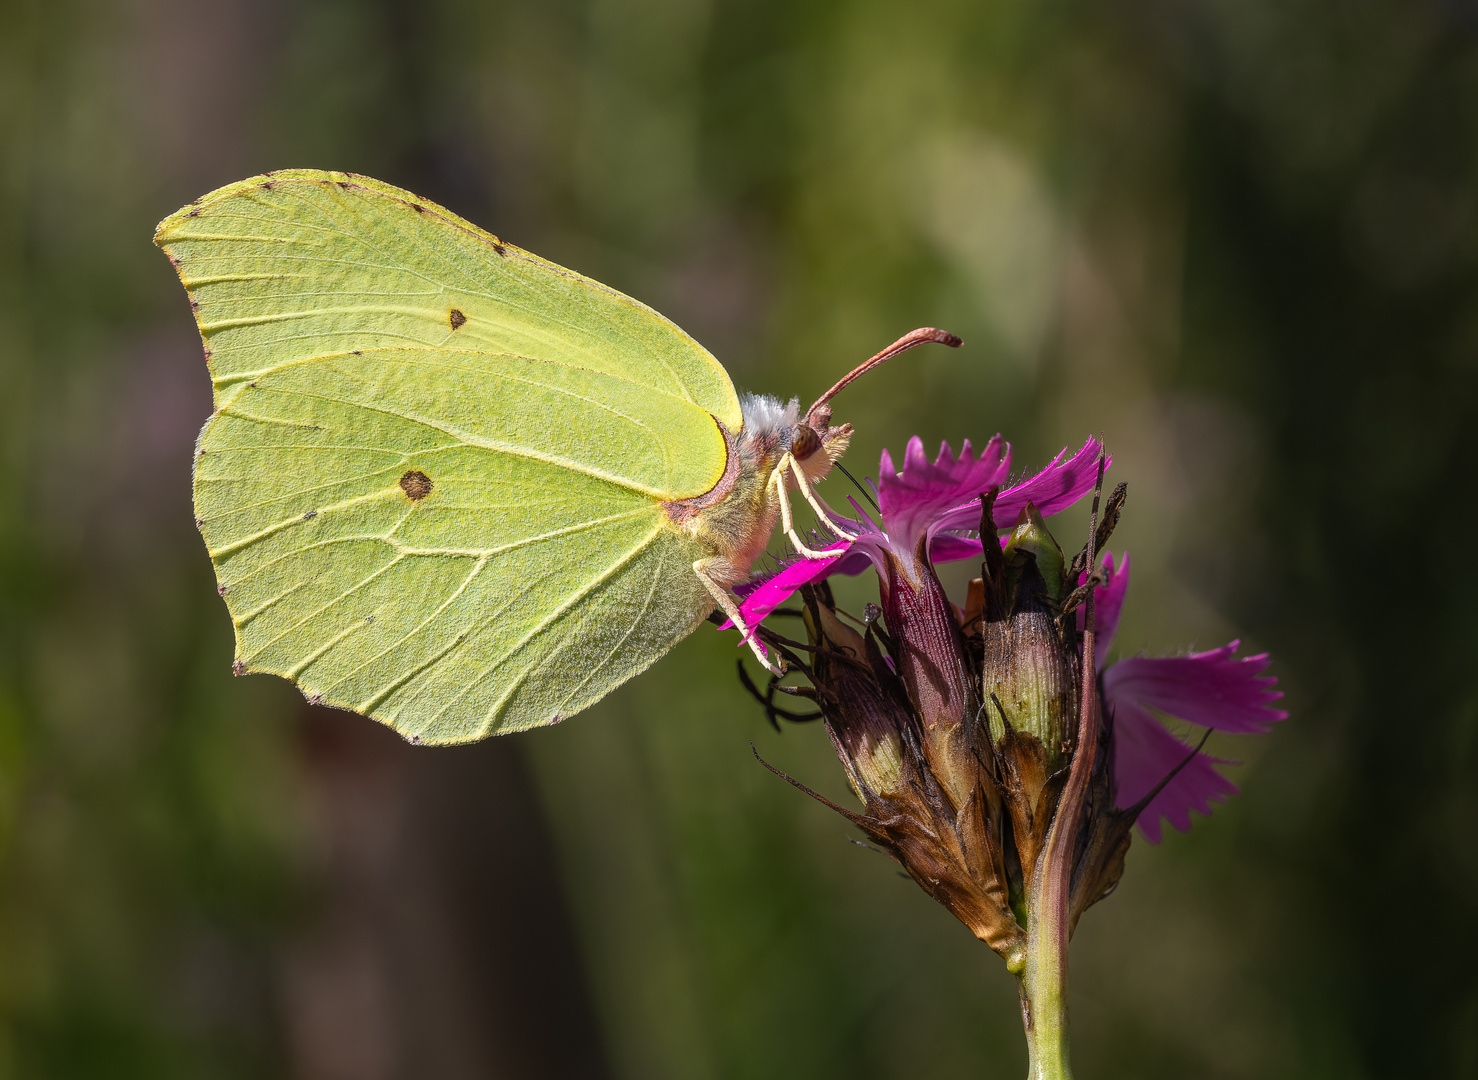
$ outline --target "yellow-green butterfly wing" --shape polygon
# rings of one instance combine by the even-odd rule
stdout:
[[[364,712],[423,742],[459,742],[569,717],[648,665],[701,622],[713,603],[691,566],[706,553],[668,523],[662,503],[707,493],[725,472],[728,448],[716,420],[735,431],[741,422],[737,398],[723,367],[675,325],[622,294],[527,254],[415,195],[351,174],[282,171],[223,188],[165,220],[156,234],[190,293],[214,382],[216,408],[196,448],[196,512],[237,630],[237,670],[284,674],[316,700]]]

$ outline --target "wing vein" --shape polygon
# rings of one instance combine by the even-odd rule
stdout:
[[[661,533],[663,526],[659,525],[639,543],[615,562],[574,593],[526,633],[507,650],[479,673],[476,679],[471,681],[449,701],[432,715],[431,722],[435,721],[453,704],[458,701],[478,683],[536,636],[545,630],[578,603],[602,586],[639,554]],[[492,713],[502,708],[518,685],[522,685],[522,674],[493,706]],[[482,729],[484,734],[491,729],[493,721],[489,720]]]

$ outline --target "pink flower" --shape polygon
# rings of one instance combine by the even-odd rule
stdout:
[[[1219,649],[1177,657],[1134,657],[1106,664],[1130,578],[1127,553],[1116,568],[1112,553],[1105,552],[1100,565],[1106,582],[1096,591],[1100,697],[1113,760],[1114,803],[1123,810],[1147,800],[1135,820],[1149,842],[1159,842],[1162,818],[1181,832],[1189,828],[1191,809],[1204,814],[1238,789],[1214,767],[1228,762],[1199,750],[1167,729],[1160,717],[1232,733],[1263,732],[1288,715],[1272,705],[1282,694],[1273,688],[1277,679],[1263,674],[1269,662],[1266,654],[1238,658],[1236,640]],[[803,586],[838,573],[857,574],[871,564],[883,579],[886,600],[892,575],[907,579],[915,589],[929,570],[926,564],[981,556],[981,496],[1000,488],[993,504],[994,523],[1009,528],[1030,504],[1043,518],[1067,509],[1093,490],[1101,445],[1091,438],[1073,455],[1064,450],[1046,467],[1025,481],[1000,489],[1010,471],[1011,447],[996,435],[977,456],[967,439],[957,457],[945,443],[931,464],[918,438],[909,441],[900,471],[884,450],[877,487],[880,525],[854,501],[856,538],[830,544],[836,556],[824,560],[796,559],[749,589],[740,610],[754,626]]]

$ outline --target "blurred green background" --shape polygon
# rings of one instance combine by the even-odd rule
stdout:
[[[1478,1077],[1478,710],[1468,542],[1478,532],[1470,441],[1478,431],[1478,8],[1469,0],[1128,0],[1124,3],[837,0],[0,0],[0,446],[8,495],[0,512],[0,1077],[613,1078],[1017,1078],[1025,1063],[1013,983],[998,960],[880,858],[848,843],[845,823],[759,768],[748,747],[839,799],[841,773],[815,725],[773,733],[734,679],[735,638],[705,629],[599,707],[558,728],[458,750],[413,750],[367,720],[308,708],[285,682],[230,678],[231,631],[189,508],[190,445],[209,408],[208,381],[182,290],[149,236],[157,219],[213,187],[273,167],[353,169],[419,191],[523,246],[645,299],[711,346],[742,387],[811,399],[840,373],[915,325],[946,326],[966,347],[914,351],[843,394],[837,414],[858,426],[852,470],[874,475],[880,448],[1005,433],[1024,468],[1102,432],[1132,493],[1115,546],[1133,549],[1134,581],[1118,651],[1211,647],[1235,636],[1272,653],[1294,718],[1269,737],[1213,740],[1246,793],[1156,848],[1136,841],[1122,888],[1082,922],[1073,950],[1074,1053],[1080,1078]]]

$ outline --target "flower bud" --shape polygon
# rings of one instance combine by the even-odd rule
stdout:
[[[998,746],[1013,733],[1032,736],[1044,750],[1043,766],[1050,775],[1069,759],[1079,710],[1079,677],[1075,642],[1066,640],[1057,616],[1064,598],[1066,565],[1063,554],[1031,502],[1021,512],[1015,531],[994,569],[988,559],[986,571],[1000,579],[984,586],[1001,598],[983,625],[982,694],[992,739]]]

